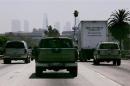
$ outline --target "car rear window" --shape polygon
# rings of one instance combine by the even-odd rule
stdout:
[[[20,42],[9,42],[6,44],[6,48],[24,48],[24,44]]]
[[[67,39],[45,39],[41,40],[41,41],[39,45],[41,48],[72,48],[73,47],[72,42],[71,40]]]
[[[102,44],[98,47],[101,49],[118,49],[118,45],[116,44]]]

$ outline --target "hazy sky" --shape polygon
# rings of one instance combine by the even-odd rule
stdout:
[[[79,19],[82,20],[107,20],[110,16],[112,12],[118,9],[122,9],[122,8],[130,11],[130,0],[0,0],[0,33],[7,32],[11,31],[11,20],[15,19],[19,19],[21,21],[28,20],[30,23],[30,31],[31,31],[33,27],[40,28],[42,27],[43,19],[43,15],[46,13],[48,17],[48,22],[50,25],[54,25],[56,22],[60,22],[61,27],[60,31],[61,30],[63,30],[62,27],[67,23],[65,22],[70,22],[72,26],[74,21],[73,12],[74,10],[78,10],[79,12]]]

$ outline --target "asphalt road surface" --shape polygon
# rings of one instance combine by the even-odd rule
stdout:
[[[64,70],[58,72],[50,71],[45,72],[41,77],[36,77],[35,74],[35,61],[32,61],[32,62],[28,64],[24,64],[24,62],[22,61],[15,61],[11,64],[3,64],[2,60],[0,60],[0,86],[130,86],[130,61],[128,60],[123,60],[121,66],[115,66],[111,65],[112,63],[107,64],[105,63],[101,63],[101,65],[97,66],[93,65],[93,63],[91,62],[79,62],[78,65],[78,76],[76,77],[72,77],[69,73]]]

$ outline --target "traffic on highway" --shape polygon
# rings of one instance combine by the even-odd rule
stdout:
[[[103,1],[85,0],[58,0],[54,1],[38,0],[22,0],[20,1],[12,0],[8,2],[8,0],[0,0],[0,13],[1,11],[0,19],[0,28],[0,32],[9,28],[8,25],[12,26],[11,27],[11,31],[0,33],[0,86],[130,86],[130,13],[129,9],[118,9],[112,12],[109,18],[106,19],[102,14],[106,12],[107,16],[110,12],[107,12],[108,8],[104,9],[106,2],[106,6],[110,6],[112,8],[109,1]],[[43,15],[42,11],[48,11],[51,20],[48,23],[48,17],[46,13],[43,18],[39,14]],[[73,26],[67,21],[66,25],[64,20],[70,20],[73,14],[74,19]],[[103,10],[99,9],[94,12],[93,3],[95,6],[96,2]],[[17,19],[12,20],[10,25],[9,22],[11,18],[21,18],[26,20],[22,23]],[[29,23],[27,19],[29,19],[32,25],[32,32],[29,31]],[[43,22],[42,27],[37,27],[41,18]],[[56,21],[54,25],[50,22],[54,22],[55,18],[56,20],[61,20],[61,22],[57,22]],[[64,23],[65,24],[64,28],[60,28],[60,23]],[[122,0],[119,4],[119,7],[123,2],[123,6],[127,5]],[[89,13],[93,15],[92,17],[88,17]],[[71,9],[74,6],[78,10]],[[72,12],[70,18],[69,16],[69,12]],[[80,7],[75,6],[74,3],[77,5],[80,5]],[[86,6],[92,6],[87,8],[90,8],[87,10]],[[79,14],[82,17],[79,20]],[[116,1],[112,2],[111,4],[115,3]],[[3,10],[4,7],[7,10]],[[34,9],[32,8],[35,4]],[[57,9],[52,9],[57,7]],[[15,9],[8,10],[12,8]],[[6,16],[5,18],[1,16]]]
[[[129,59],[125,60],[120,60],[120,65],[115,65],[115,59],[120,58],[122,57],[113,57],[115,56],[119,56],[120,54],[119,50],[120,51],[119,47],[117,43],[110,42],[103,42],[103,45],[97,46],[101,48],[100,52],[99,54],[103,57],[96,57],[96,59],[92,59],[85,61],[80,61],[78,56],[78,52],[77,48],[73,43],[72,39],[65,37],[46,37],[39,42],[39,46],[37,47],[33,50],[31,50],[31,55],[29,50],[24,47],[24,43],[26,44],[25,42],[21,41],[9,41],[6,43],[5,50],[3,55],[1,55],[0,64],[0,86],[18,86],[16,85],[23,86],[62,86],[60,85],[67,86],[74,86],[72,85],[79,86],[87,86],[85,85],[92,86],[129,86],[130,84],[129,79],[130,81],[130,61]],[[95,64],[95,60],[101,62],[99,62]],[[95,52],[99,52],[99,50],[95,50]],[[104,60],[108,62],[110,63],[104,62]],[[31,60],[32,56],[34,58]],[[99,60],[103,58],[103,60]],[[110,61],[108,60],[112,61],[113,62],[109,62]],[[112,59],[115,58],[114,60]],[[28,62],[25,61],[27,60]]]

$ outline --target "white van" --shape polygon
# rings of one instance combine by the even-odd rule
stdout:
[[[4,53],[4,57],[3,58],[4,64],[11,63],[11,60],[24,60],[26,64],[27,63],[30,63],[30,57],[28,53],[28,49],[27,44],[25,41],[9,41],[5,44]]]

